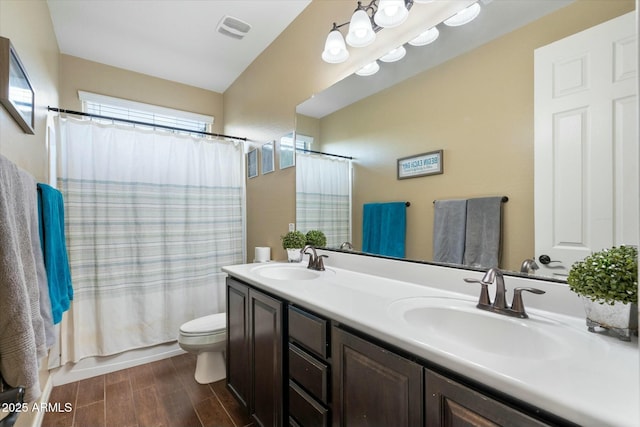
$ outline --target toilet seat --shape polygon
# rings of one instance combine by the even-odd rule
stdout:
[[[180,335],[187,337],[196,337],[206,335],[226,334],[226,313],[219,313],[194,319],[183,324],[180,328]]]

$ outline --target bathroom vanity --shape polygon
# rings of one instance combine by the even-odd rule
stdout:
[[[228,328],[227,379],[229,388],[260,425],[325,426],[333,425],[416,426],[471,425],[538,426],[552,425],[639,426],[640,379],[637,337],[629,343],[587,331],[579,300],[562,283],[505,276],[509,296],[514,287],[528,286],[546,290],[546,295],[524,295],[529,319],[516,319],[476,309],[480,288],[462,279],[483,277],[481,272],[332,252],[327,252],[326,271],[307,270],[306,264],[267,263],[226,266]]]

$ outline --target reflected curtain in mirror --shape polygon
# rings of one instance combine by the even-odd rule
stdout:
[[[338,247],[342,242],[351,241],[351,160],[341,159],[320,155],[302,154],[298,153],[296,157],[296,218],[298,231],[306,232],[312,230],[322,230],[327,238],[327,247]]]

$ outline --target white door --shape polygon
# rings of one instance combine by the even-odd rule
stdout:
[[[564,278],[573,263],[598,250],[623,244],[638,244],[639,211],[638,206],[638,166],[637,39],[634,11],[536,50],[535,55],[535,180],[535,252],[541,269],[539,274]]]

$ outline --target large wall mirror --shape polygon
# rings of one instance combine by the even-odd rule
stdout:
[[[406,259],[433,261],[434,200],[491,196],[508,196],[503,208],[502,256],[500,266],[507,271],[519,272],[523,261],[528,258],[537,259],[535,238],[534,151],[535,136],[534,111],[534,50],[634,10],[634,0],[566,0],[548,1],[526,0],[495,0],[482,3],[482,11],[476,20],[463,27],[441,27],[438,40],[430,45],[419,47],[407,46],[407,55],[401,62],[381,64],[379,73],[369,77],[350,76],[298,106],[296,132],[314,137],[313,149],[353,157],[352,242],[356,250],[362,249],[363,205],[370,202],[407,201],[412,204],[407,209]],[[397,159],[443,149],[444,173],[400,180],[397,176]],[[551,270],[540,269],[536,274],[563,279]],[[626,242],[637,244],[637,235]],[[637,191],[637,178],[633,187]]]

